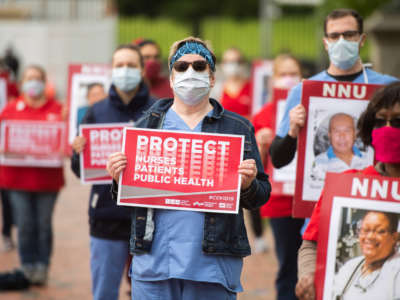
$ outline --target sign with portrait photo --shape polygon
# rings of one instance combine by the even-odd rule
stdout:
[[[80,154],[80,176],[82,184],[111,184],[112,180],[106,169],[107,160],[110,154],[121,151],[122,147],[123,126],[132,126],[128,123],[110,123],[108,124],[83,124],[79,126],[80,136],[83,136],[86,140],[85,148]]]
[[[329,82],[304,80],[302,90],[302,101],[307,113],[305,125],[299,133],[298,144],[298,160],[297,164],[295,194],[293,208],[293,217],[309,217],[315,204],[321,193],[324,183],[326,172],[340,173],[349,169],[363,169],[373,163],[374,155],[372,147],[367,147],[362,144],[361,140],[356,137],[357,132],[356,127],[357,121],[368,104],[369,100],[380,85],[350,83],[346,82]]]
[[[242,160],[244,137],[237,135],[198,133],[192,133],[176,131],[141,129],[124,127],[123,151],[127,156],[127,167],[123,172],[119,179],[118,201],[119,205],[148,207],[170,209],[225,213],[237,213],[239,208],[240,186],[240,176],[238,172],[239,165]]]
[[[63,164],[63,159],[65,147],[65,136],[66,130],[64,122],[36,121],[5,120],[1,122],[1,164],[11,166],[51,167],[61,167]]]
[[[296,168],[297,154],[295,157],[289,164],[281,168],[277,169],[273,167],[270,155],[268,155],[268,167],[267,172],[270,176],[270,181],[272,189],[271,193],[278,195],[288,195],[293,196],[294,194]],[[271,118],[273,122],[273,129],[274,133],[275,133],[283,117],[285,109],[286,101],[288,94],[288,90],[282,89],[274,88],[273,93],[273,97],[272,101],[274,102],[275,112]]]
[[[400,254],[398,249],[399,237],[400,197],[400,182],[399,178],[365,175],[358,173],[336,174],[328,172],[321,205],[317,252],[317,265],[315,277],[316,299],[320,300],[355,299],[371,300],[380,299],[400,299]]]
[[[111,83],[111,66],[107,64],[74,64],[69,65],[68,74],[68,89],[67,93],[68,101],[68,110],[69,114],[68,121],[68,144],[71,145],[78,132],[79,125],[88,108],[96,102],[101,100],[107,97],[109,88]]]
[[[251,73],[252,93],[252,100],[251,115],[255,115],[264,105],[269,98],[270,84],[271,79],[273,71],[273,61],[269,60],[260,60],[253,62]]]
[[[0,77],[0,111],[4,108],[7,102],[7,82],[6,78]]]

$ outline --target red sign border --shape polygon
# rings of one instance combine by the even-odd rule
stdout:
[[[328,81],[304,80],[302,83],[302,90],[301,103],[305,108],[307,115],[304,127],[300,130],[298,138],[298,156],[296,172],[295,194],[293,200],[292,216],[296,218],[306,218],[311,216],[314,207],[317,201],[308,201],[302,199],[304,174],[305,152],[307,141],[308,119],[308,113],[310,97],[315,97],[328,98],[322,96],[323,83],[342,85],[367,85],[367,99],[349,99],[345,98],[340,100],[346,101],[363,100],[368,101],[375,91],[383,85],[370,84],[354,83],[350,82]]]
[[[0,165],[6,166],[25,167],[35,167],[54,168],[58,168],[63,166],[64,157],[65,153],[65,147],[66,149],[65,142],[66,142],[65,137],[67,134],[67,130],[66,125],[64,121],[58,121],[36,120],[19,120],[15,119],[15,120],[10,119],[1,121],[0,128],[1,133],[0,134],[1,138],[0,141],[0,148],[3,152],[5,140],[5,127],[7,123],[35,123],[35,124],[39,123],[57,125],[61,130],[61,137],[61,141],[62,145],[60,147],[60,164],[54,165],[56,164],[46,164],[46,160],[42,160],[36,164],[32,164],[16,163],[17,164],[4,163],[5,158],[0,154]]]
[[[104,178],[105,177],[101,177],[101,179],[95,179],[89,180],[84,178],[84,151],[88,148],[84,147],[86,148],[79,154],[80,158],[80,180],[82,184],[87,185],[87,184],[96,185],[111,184],[112,182],[112,178],[110,175],[108,180],[102,178]],[[99,128],[127,127],[134,125],[130,123],[96,123],[94,124],[81,124],[79,127],[79,135],[83,137],[82,130],[82,129]]]
[[[198,209],[193,208],[187,209],[180,207],[164,206],[160,206],[154,205],[154,206],[123,203],[120,198],[122,183],[123,171],[122,171],[119,178],[118,183],[118,190],[117,205],[121,205],[133,207],[142,207],[164,209],[184,210],[189,211],[195,211],[206,212],[221,213],[238,214],[239,210],[240,202],[240,194],[241,176],[242,175],[238,174],[238,181],[236,201],[236,211],[228,210],[220,210]],[[227,134],[223,134],[203,132],[190,132],[175,130],[152,129],[148,128],[130,128],[124,127],[123,141],[122,148],[122,152],[125,153],[126,133],[129,129],[131,131],[135,130],[140,131],[164,132],[162,133],[168,132],[181,134],[196,135],[221,136],[226,136],[237,137],[241,138],[241,145],[240,162],[244,161],[243,160],[244,148],[245,137],[242,135]],[[173,195],[165,195],[165,197],[176,197]],[[191,193],[191,195],[195,195],[200,193]],[[147,197],[150,198],[155,198],[153,197]],[[162,197],[161,195],[157,197]]]
[[[321,206],[318,239],[315,279],[316,295],[316,299],[321,300],[323,299],[323,295],[325,282],[326,266],[328,248],[329,238],[329,232],[331,221],[333,199],[336,197],[352,198],[367,201],[379,201],[400,203],[398,200],[392,199],[385,199],[379,198],[371,199],[369,196],[364,198],[360,196],[354,197],[350,195],[352,181],[355,178],[366,179],[364,178],[394,181],[399,181],[399,178],[380,176],[365,175],[361,173],[327,173]],[[337,184],[339,182],[341,183],[341,187],[339,190]]]
[[[71,63],[68,67],[67,90],[67,100],[68,114],[66,122],[67,126],[66,137],[66,143],[65,141],[66,148],[66,152],[70,155],[72,155],[72,148],[69,142],[70,130],[70,119],[72,99],[72,89],[73,77],[77,74],[84,74],[82,72],[85,66],[89,66],[91,68],[96,67],[105,68],[103,69],[111,68],[110,64],[102,63]]]

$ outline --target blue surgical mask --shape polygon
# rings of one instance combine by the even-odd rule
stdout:
[[[39,80],[28,80],[30,81],[25,81],[22,86],[22,92],[32,98],[35,98],[43,94],[45,87],[45,85],[43,81]]]
[[[142,77],[141,76],[141,71],[137,68],[125,67],[122,67],[118,68],[113,68],[112,71],[112,83],[120,90],[124,92],[129,92],[135,89],[141,81]]]
[[[341,37],[338,41],[334,42],[330,42],[326,41],[328,45],[328,50],[330,61],[338,68],[343,70],[347,70],[351,68],[357,61],[359,57],[359,41],[350,41],[346,40]]]

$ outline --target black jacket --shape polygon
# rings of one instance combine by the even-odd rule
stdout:
[[[202,132],[212,133],[235,134],[243,135],[245,138],[243,159],[255,159],[258,171],[256,178],[248,189],[241,192],[239,214],[205,213],[204,234],[202,245],[203,252],[210,254],[243,257],[251,253],[243,216],[243,208],[250,209],[258,208],[267,202],[269,198],[271,187],[267,176],[264,172],[257,146],[254,134],[254,129],[248,120],[232,112],[224,110],[223,107],[216,101],[210,98],[210,102],[214,108],[212,116],[206,116],[203,121]],[[130,246],[130,251],[133,253],[150,252],[154,230],[153,209],[143,208],[138,207],[132,209],[132,222]],[[173,102],[172,98],[157,101],[135,125],[140,128],[162,128],[165,115]],[[115,201],[117,198],[117,184],[114,180],[112,193]]]
[[[91,191],[89,205],[89,212],[90,234],[95,237],[116,240],[128,240],[130,235],[130,217],[131,211],[129,208],[117,206],[110,193],[110,185],[93,185]],[[138,92],[128,105],[124,104],[118,95],[114,87],[110,87],[108,98],[101,101],[89,108],[81,123],[84,124],[109,123],[133,123],[143,116],[144,112],[156,101],[149,96],[149,90],[145,84],[141,83],[140,87]],[[80,178],[80,160],[78,154],[74,153],[71,159],[71,168],[76,175]]]

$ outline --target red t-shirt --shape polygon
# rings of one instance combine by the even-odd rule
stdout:
[[[293,196],[275,194],[272,189],[271,195],[267,203],[262,206],[260,212],[263,217],[284,217],[291,216]],[[272,129],[275,136],[276,111],[277,103],[276,101],[271,101],[266,104],[253,118],[252,122],[256,132],[262,128],[267,128]],[[272,163],[268,155],[264,161],[264,169],[267,174],[268,164]]]
[[[4,78],[6,81],[6,86],[7,100],[12,100],[18,97],[19,97],[19,92],[17,84],[13,81],[11,81],[11,80],[8,73],[6,72],[1,72],[0,74],[0,78]]]
[[[251,110],[251,85],[249,81],[244,84],[242,88],[238,94],[234,96],[229,95],[224,88],[221,98],[221,103],[224,109],[234,112],[244,117],[249,117]]]
[[[0,188],[30,191],[58,191],[64,184],[63,168],[20,167],[12,166],[0,166]],[[19,98],[8,103],[0,114],[0,120],[36,120],[61,121],[61,115],[62,105],[56,101],[49,99],[45,104],[38,108],[31,107],[26,104],[22,95]]]
[[[319,225],[320,215],[321,206],[323,194],[324,192],[322,191],[321,195],[317,203],[314,208],[313,212],[308,225],[303,235],[303,240],[316,241],[318,240]],[[362,170],[356,170],[354,169],[343,172],[344,173],[361,173],[365,175],[380,175],[378,171],[377,172],[374,166],[370,166]]]

